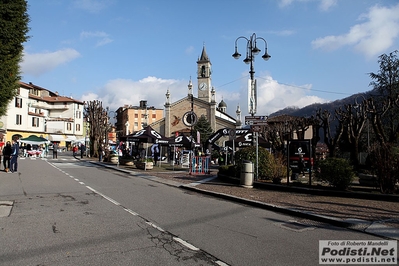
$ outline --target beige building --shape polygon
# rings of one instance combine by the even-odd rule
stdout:
[[[116,125],[116,129],[117,137],[128,135],[134,132],[141,130],[145,126],[149,124],[153,123],[163,118],[163,109],[158,109],[153,106],[147,106],[147,101],[141,100],[139,106],[126,105],[117,109],[116,114],[116,118],[117,120]]]
[[[20,82],[20,87],[15,98],[9,103],[6,115],[0,117],[0,131],[4,140],[9,141],[14,138],[24,138],[33,135],[41,136],[53,142],[58,142],[60,146],[69,147],[75,140],[84,138],[83,103],[70,97],[61,96],[57,93],[30,83]]]

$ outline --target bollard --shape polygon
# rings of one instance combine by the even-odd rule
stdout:
[[[240,184],[242,187],[251,188],[253,187],[254,173],[254,164],[250,161],[243,161],[243,163],[241,173]]]

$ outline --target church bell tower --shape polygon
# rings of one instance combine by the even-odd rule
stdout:
[[[198,59],[197,64],[197,69],[198,91],[198,98],[207,102],[211,102],[211,89],[212,91],[211,84],[211,63],[208,56],[206,52],[205,45],[202,50],[201,57]]]

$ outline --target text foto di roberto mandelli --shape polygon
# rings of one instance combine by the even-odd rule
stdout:
[[[397,256],[397,241],[391,240],[382,241],[372,240],[321,240],[319,242],[319,262],[322,264],[336,264],[340,263],[349,264],[365,263],[370,264],[397,264],[396,254]]]

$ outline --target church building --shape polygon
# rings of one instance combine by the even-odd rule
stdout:
[[[151,124],[154,129],[167,137],[171,137],[183,134],[189,137],[195,124],[201,116],[205,116],[212,128],[213,133],[220,129],[227,128],[233,129],[237,128],[241,128],[241,112],[238,105],[235,118],[226,113],[227,107],[226,103],[222,100],[218,105],[216,102],[216,92],[211,82],[212,76],[211,63],[204,46],[200,57],[197,62],[197,97],[194,96],[193,85],[191,77],[187,88],[188,92],[187,96],[175,102],[170,102],[171,93],[168,88],[166,93],[165,110],[165,117]]]

